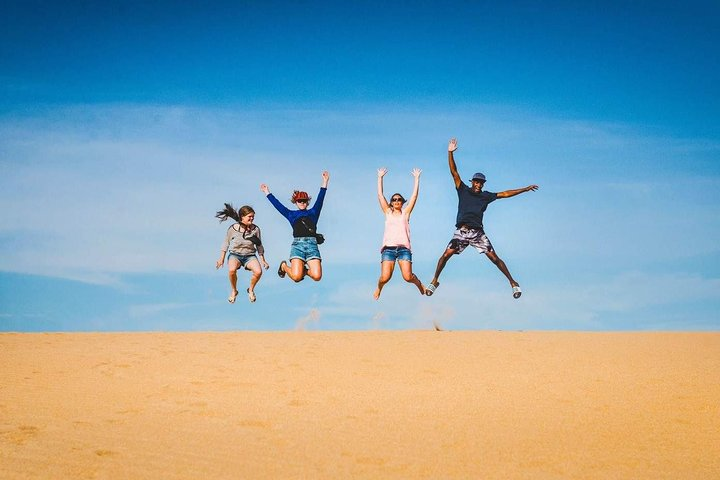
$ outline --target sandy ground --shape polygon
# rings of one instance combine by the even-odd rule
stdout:
[[[720,334],[660,333],[472,332],[360,332],[65,334],[0,334],[0,479],[66,479],[341,478],[494,478],[703,479],[720,478]]]

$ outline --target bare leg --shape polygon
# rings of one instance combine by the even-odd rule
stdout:
[[[447,262],[457,251],[448,247],[443,253],[439,259],[437,263],[436,270],[433,278],[430,283],[435,286],[439,286],[439,277]]]
[[[299,282],[303,280],[306,272],[304,266],[305,262],[303,260],[296,258],[292,258],[290,267],[286,263],[282,265],[282,268],[291,279],[296,282]]]
[[[485,254],[490,260],[506,277],[510,283],[511,287],[518,286],[520,285],[514,280],[509,271],[504,261],[493,251],[489,251]]]
[[[307,273],[308,276],[315,281],[320,281],[322,277],[322,265],[320,259],[312,259],[307,261],[308,268]]]
[[[403,279],[407,282],[414,284],[419,290],[421,295],[425,295],[425,288],[421,282],[418,278],[412,271],[412,262],[404,260],[400,260],[398,261],[403,277]]]
[[[258,260],[254,259],[247,263],[245,268],[251,272],[251,276],[249,285],[248,294],[253,293],[254,298],[254,289],[262,275],[262,269]]]
[[[378,285],[373,295],[374,299],[377,300],[379,299],[381,292],[386,283],[391,279],[396,262],[387,260],[381,262],[381,273],[378,281]]]
[[[231,293],[227,300],[231,303],[234,303],[236,298],[238,294],[237,285],[237,271],[240,266],[240,262],[235,258],[231,257],[228,261],[228,274],[229,280],[231,287]]]

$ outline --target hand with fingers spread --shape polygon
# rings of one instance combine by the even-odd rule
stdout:
[[[385,230],[383,236],[383,242],[381,250],[381,271],[376,288],[373,294],[373,299],[378,300],[384,287],[390,280],[397,264],[401,270],[403,279],[416,287],[421,295],[425,295],[425,288],[418,278],[412,271],[412,252],[410,246],[410,230],[409,226],[410,216],[417,200],[419,189],[419,180],[422,170],[418,168],[413,168],[410,173],[414,178],[413,192],[408,201],[398,192],[390,196],[390,204],[385,197],[383,189],[383,178],[388,171],[386,167],[377,169],[377,193],[379,204],[385,218]]]
[[[456,229],[450,241],[438,260],[434,275],[426,290],[426,295],[431,296],[440,284],[439,278],[448,261],[463,252],[468,246],[472,246],[477,252],[482,253],[495,265],[506,278],[511,286],[513,298],[518,299],[522,295],[522,291],[517,281],[512,277],[506,264],[498,255],[485,232],[483,222],[484,213],[489,205],[496,200],[513,197],[526,192],[538,190],[539,186],[534,184],[521,188],[496,192],[484,190],[486,179],[485,174],[477,171],[472,177],[470,186],[464,183],[458,172],[454,154],[458,147],[456,138],[450,138],[448,145],[448,165],[458,197],[458,207],[455,225]]]
[[[288,278],[295,282],[301,282],[306,276],[315,281],[320,281],[322,277],[322,260],[319,247],[325,240],[323,235],[318,232],[318,225],[325,198],[330,177],[330,173],[326,170],[321,172],[322,182],[317,196],[311,205],[312,197],[305,191],[299,188],[293,189],[290,201],[295,208],[288,208],[270,192],[266,184],[262,184],[261,189],[266,195],[269,202],[288,222],[292,229],[292,243],[290,247],[290,261],[282,260],[277,271],[279,278]],[[267,270],[268,266],[263,265]]]
[[[264,257],[264,247],[262,243],[261,229],[254,223],[255,217],[255,211],[250,205],[245,205],[236,210],[231,203],[224,203],[224,209],[217,212],[215,216],[222,222],[231,219],[235,221],[227,230],[216,265],[216,269],[220,269],[225,263],[226,254],[228,254],[228,277],[231,288],[231,292],[228,298],[228,303],[235,303],[238,293],[237,283],[239,272],[245,270],[251,273],[248,292],[253,292],[262,275],[262,267],[269,268]]]

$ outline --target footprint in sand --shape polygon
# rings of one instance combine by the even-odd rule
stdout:
[[[12,443],[18,445],[22,445],[37,435],[39,431],[38,427],[27,425],[20,425],[16,430],[5,432],[2,435],[8,439]]]
[[[269,422],[266,422],[258,420],[243,420],[239,422],[238,421],[238,425],[242,427],[257,428],[267,429],[271,426]]]
[[[107,457],[117,455],[118,453],[111,450],[99,449],[94,452],[97,456],[102,457]]]
[[[387,462],[387,458],[373,457],[359,457],[355,459],[358,464],[367,465],[383,466]]]

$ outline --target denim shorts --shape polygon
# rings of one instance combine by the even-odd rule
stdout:
[[[292,243],[290,251],[290,260],[295,259],[300,259],[306,262],[315,259],[321,260],[321,257],[316,238],[314,237],[295,237]]]
[[[241,255],[231,252],[230,252],[228,256],[228,261],[231,257],[239,261],[241,267],[247,268],[248,263],[254,259],[258,259],[257,258],[255,254],[249,255]]]
[[[412,262],[412,257],[411,250],[405,247],[401,246],[394,246],[392,247],[384,247],[381,251],[381,261],[390,261],[394,262],[397,260],[407,261]]]

